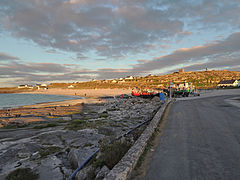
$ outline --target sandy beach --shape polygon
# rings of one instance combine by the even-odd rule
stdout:
[[[114,96],[124,94],[129,94],[131,91],[127,89],[91,89],[82,90],[78,89],[79,90],[67,89],[49,89],[47,90],[42,90],[30,92],[22,92],[20,93],[29,94],[38,94],[61,95],[79,96],[79,99],[77,99],[62,101],[42,103],[31,105],[26,105],[20,108],[12,108],[8,113],[8,110],[1,110],[0,115],[0,117],[5,118],[8,120],[4,123],[7,124],[11,122],[19,121],[19,118],[15,116],[19,115],[24,118],[20,121],[24,123],[28,123],[32,120],[24,116],[28,116],[47,116],[51,115],[56,116],[68,114],[72,112],[78,111],[80,112],[82,107],[82,103],[87,104],[105,103],[108,100],[101,97],[108,96]],[[55,108],[58,107],[57,109]],[[13,118],[8,118],[11,117]]]
[[[61,95],[65,95],[78,96],[90,98],[98,98],[104,96],[113,96],[121,94],[127,94],[131,93],[131,89],[57,89],[57,88],[55,89],[39,90],[31,92],[27,92],[27,93],[36,94],[46,94]]]
[[[59,95],[66,95],[83,97],[83,99],[78,99],[63,101],[59,102],[45,103],[33,105],[25,106],[23,107],[35,107],[33,108],[50,106],[61,105],[74,105],[80,103],[96,103],[104,101],[100,98],[106,96],[114,96],[122,94],[127,94],[131,93],[131,89],[56,89],[58,88],[55,89],[39,90],[31,92],[24,92],[22,93],[35,94],[40,94]]]

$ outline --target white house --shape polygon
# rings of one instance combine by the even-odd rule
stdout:
[[[129,80],[130,80],[134,79],[133,76],[128,76],[124,79]]]
[[[150,74],[145,77],[153,77],[155,75]]]
[[[118,83],[124,83],[125,81],[126,80],[122,80],[118,81]]]
[[[33,89],[35,87],[32,85],[28,85],[28,88]]]
[[[47,87],[47,84],[41,84],[41,87]]]
[[[36,84],[36,88],[39,90],[42,89],[46,90],[47,88],[47,84]]]
[[[26,84],[23,85],[19,85],[18,88],[28,88],[30,86]]]
[[[239,85],[239,84],[238,80],[222,80],[224,81],[220,81],[217,86],[220,87],[228,86],[229,87],[235,87]]]
[[[74,88],[74,86],[73,85],[69,85],[68,88]]]

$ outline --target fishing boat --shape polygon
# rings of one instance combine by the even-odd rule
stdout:
[[[132,93],[132,96],[146,98],[151,98],[157,95],[157,93],[148,91],[139,91],[141,92],[137,91],[132,91],[131,95]]]
[[[138,97],[142,94],[139,92],[132,91],[132,94],[131,92],[132,96],[137,96]]]

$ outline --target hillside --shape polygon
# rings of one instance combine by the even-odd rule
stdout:
[[[109,80],[95,80],[87,82],[65,83],[52,83],[47,87],[52,88],[68,88],[68,86],[72,85],[71,89],[72,88],[81,89],[105,88],[132,88],[136,87],[143,88],[165,88],[169,82],[180,83],[187,82],[191,82],[198,88],[206,89],[208,88],[212,88],[216,87],[218,83],[222,80],[240,79],[240,71],[212,70],[213,71],[207,71],[185,72],[175,72],[171,74],[157,76],[151,75],[144,77],[133,77],[133,79],[128,79],[124,78]]]
[[[0,94],[9,93],[17,93],[21,92],[32,91],[31,89],[23,88],[24,89],[19,89],[16,87],[8,87],[4,88],[0,88]]]

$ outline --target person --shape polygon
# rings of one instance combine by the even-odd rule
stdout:
[[[165,97],[163,92],[162,92],[158,95],[160,96],[160,100],[163,101],[165,100]]]

